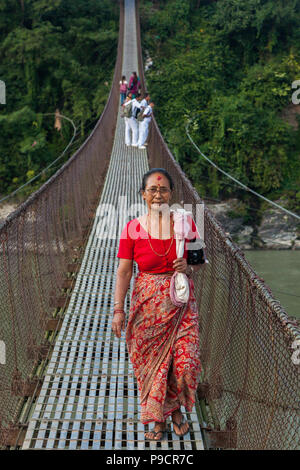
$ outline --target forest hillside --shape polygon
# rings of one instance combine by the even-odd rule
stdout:
[[[300,78],[300,0],[140,0],[142,40],[144,59],[148,65],[146,75],[147,86],[156,105],[155,115],[168,146],[201,196],[223,200],[229,198],[240,198],[238,214],[244,218],[244,223],[258,223],[267,204],[241,189],[204,160],[192,146],[186,134],[186,127],[188,123],[191,136],[201,151],[217,165],[247,186],[273,200],[284,200],[285,207],[300,212],[300,106],[292,104],[292,83]]]
[[[204,160],[191,144],[186,134],[186,125],[197,146],[218,166],[246,185],[270,199],[280,201],[288,209],[300,213],[300,105],[292,104],[293,82],[300,79],[300,0],[139,0],[144,58],[144,63],[152,65],[146,71],[147,86],[156,105],[155,115],[169,148],[202,197],[223,201],[232,198],[240,202],[231,212],[233,218],[239,217],[244,225],[258,227],[268,204],[240,188]],[[71,123],[62,119],[60,130],[54,127],[54,116],[45,116],[57,110],[74,121],[77,127],[76,138],[65,157],[21,193],[23,199],[51,176],[85,139],[101,114],[108,96],[116,57],[118,34],[119,0],[2,0],[0,4],[0,79],[6,83],[6,105],[0,105],[0,198],[24,184],[57,158],[73,136]]]
[[[73,136],[73,126],[66,120],[62,119],[60,130],[54,127],[54,116],[44,116],[57,110],[74,122],[77,128],[77,134],[73,144],[65,158],[69,158],[85,139],[94,126],[104,107],[108,96],[116,58],[119,23],[119,2],[115,0],[0,0],[0,79],[6,84],[6,105],[0,105],[0,196],[6,195],[32,178],[58,157]],[[65,161],[61,160],[21,193],[23,198],[37,188]]]

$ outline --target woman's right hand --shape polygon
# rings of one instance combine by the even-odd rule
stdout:
[[[112,322],[112,330],[115,335],[119,338],[121,337],[121,330],[125,330],[125,312],[115,312],[114,315]]]

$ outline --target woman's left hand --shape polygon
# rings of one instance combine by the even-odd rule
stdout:
[[[185,258],[177,258],[177,259],[173,261],[173,267],[177,272],[181,272],[185,273],[187,269],[187,259]]]

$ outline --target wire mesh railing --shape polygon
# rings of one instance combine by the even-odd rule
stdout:
[[[293,357],[295,342],[300,340],[300,333],[291,323],[285,311],[245,259],[243,253],[224,232],[209,210],[205,207],[205,242],[209,262],[195,278],[195,292],[198,302],[201,331],[201,356],[204,372],[197,396],[206,404],[205,434],[209,447],[248,449],[299,449],[299,367]],[[11,445],[19,431],[18,418],[24,397],[32,396],[39,386],[36,371],[40,362],[49,354],[52,336],[45,333],[56,329],[58,307],[65,304],[78,249],[84,242],[86,229],[97,205],[110,156],[119,101],[119,79],[122,67],[123,9],[121,1],[118,53],[112,89],[105,109],[93,132],[80,148],[53,177],[7,218],[0,232],[0,447]],[[176,183],[174,199],[190,204],[194,208],[203,202],[168,149],[154,118],[148,148],[150,167],[166,167]],[[137,11],[139,69],[143,85],[144,80],[139,18]]]
[[[112,147],[119,103],[119,80],[122,70],[123,49],[124,3],[120,2],[119,38],[117,56],[112,87],[104,110],[92,133],[74,154],[52,177],[12,213],[8,216],[0,229],[0,447],[12,445],[19,431],[18,418],[25,398],[34,395],[40,384],[36,374],[39,365],[48,355],[52,345],[50,332],[57,329],[59,309],[66,304],[73,274],[76,269],[75,260],[80,258],[80,250],[85,242],[89,225],[94,216],[103,185]]]
[[[205,403],[206,421],[203,430],[206,436],[208,447],[246,449],[300,449],[299,402],[299,361],[295,360],[295,347],[300,346],[300,332],[291,322],[283,307],[273,296],[270,290],[256,274],[237,245],[224,232],[210,211],[205,206],[204,213],[205,245],[209,262],[195,278],[195,293],[198,302],[201,331],[201,356],[204,372],[198,391],[198,397]],[[197,204],[204,203],[172,155],[163,138],[156,122],[153,118],[148,147],[150,167],[161,167],[166,169],[175,181],[174,200],[179,203],[191,204],[195,217]],[[137,12],[139,68],[140,76],[145,90],[139,16]]]

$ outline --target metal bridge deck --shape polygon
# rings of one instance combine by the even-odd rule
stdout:
[[[117,255],[119,231],[114,239],[100,237],[105,227],[100,213],[97,211],[76,283],[47,369],[42,388],[31,417],[22,449],[175,449],[204,449],[199,421],[199,406],[197,401],[193,412],[186,415],[190,425],[190,432],[180,439],[172,432],[170,426],[166,440],[160,443],[145,441],[143,432],[154,425],[144,426],[140,423],[138,390],[132,367],[127,354],[124,331],[120,340],[111,333],[111,325],[113,306],[113,298],[118,262]],[[149,169],[146,152],[131,147],[127,148],[124,143],[124,122],[118,115],[115,139],[108,171],[98,210],[104,204],[112,204],[119,213],[111,214],[112,220],[117,218],[119,223],[118,231],[122,229],[126,222],[119,204],[119,196],[127,196],[127,206],[136,203],[143,205],[138,193],[143,173]],[[123,65],[123,74],[129,77],[132,71],[138,69],[137,58],[134,0],[125,0],[125,29]],[[133,285],[133,277],[126,302],[127,313]],[[133,275],[137,274],[135,265]]]

